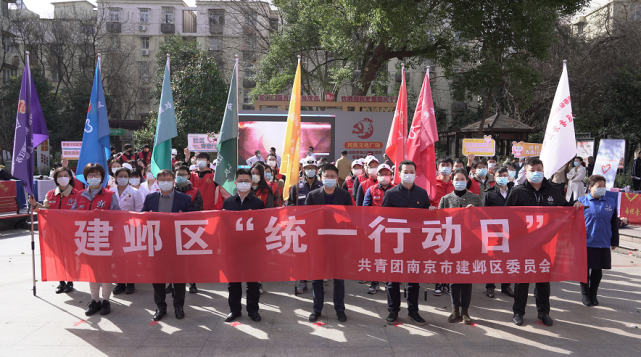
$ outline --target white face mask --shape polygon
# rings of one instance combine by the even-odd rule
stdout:
[[[377,173],[377,168],[369,168],[368,170],[368,174],[371,176],[375,176]]]
[[[131,178],[130,180],[129,178],[129,183],[133,186],[138,186],[140,183],[140,178]]]
[[[275,167],[277,162],[278,161],[273,160],[269,160],[268,163],[269,166],[271,167]]]
[[[202,160],[198,160],[200,161],[197,161],[197,164],[199,169],[203,169],[207,167],[207,162]]]
[[[120,177],[121,178],[117,178],[117,182],[119,186],[124,186],[128,185],[129,180],[128,178]]]
[[[316,170],[312,169],[308,170],[306,170],[305,173],[308,178],[313,178],[316,174]]]
[[[390,178],[386,176],[378,176],[378,182],[383,185],[385,185],[389,184]]]
[[[114,175],[120,167],[112,167],[111,170]]]
[[[408,184],[413,184],[413,183],[415,180],[415,174],[401,174],[403,183]]]
[[[153,173],[149,172],[147,172],[146,175],[147,180],[154,180],[154,178]]]
[[[239,192],[244,192],[242,193],[248,192],[251,188],[251,183],[247,182],[237,182],[236,185]]]
[[[70,180],[70,178],[68,177],[58,177],[57,179],[57,183],[61,186],[67,186],[69,184]]]
[[[166,192],[170,191],[172,190],[174,185],[172,181],[161,181],[163,182],[159,182],[159,187],[161,191]]]
[[[95,178],[95,177],[93,178],[89,178],[87,179],[87,183],[90,187],[94,188],[98,188],[102,182],[103,181],[99,178]]]
[[[260,175],[252,175],[252,182],[255,183],[259,183],[260,181]]]
[[[353,169],[353,172],[354,176],[358,176],[363,174],[363,169]]]

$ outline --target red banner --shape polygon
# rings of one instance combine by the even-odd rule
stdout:
[[[4,180],[0,181],[0,197],[15,197],[17,196],[17,192],[16,181],[10,180]]]
[[[621,192],[620,203],[620,211],[619,213],[620,217],[627,217],[630,224],[641,225],[641,195],[634,193],[629,193]]]
[[[42,281],[77,281],[142,283],[171,282],[281,281],[307,279],[339,279],[433,283],[444,282],[452,283],[585,281],[587,276],[585,223],[583,212],[572,207],[510,207],[428,210],[396,208],[327,206],[303,206],[250,211],[213,211],[182,213],[144,213],[108,211],[39,210]]]

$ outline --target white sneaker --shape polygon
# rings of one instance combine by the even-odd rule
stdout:
[[[441,284],[436,284],[435,287],[433,294],[433,295],[437,296],[441,296],[442,294],[442,288]]]
[[[307,282],[305,281],[300,281],[296,288],[298,294],[302,294],[306,289],[307,291]]]
[[[375,294],[377,291],[379,287],[379,282],[372,282],[368,290],[368,294]]]

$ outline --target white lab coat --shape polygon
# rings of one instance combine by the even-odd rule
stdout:
[[[568,182],[568,186],[566,196],[566,200],[570,200],[572,197],[576,200],[581,197],[585,196],[585,186],[584,181],[586,174],[586,168],[581,165],[572,168],[567,175]]]

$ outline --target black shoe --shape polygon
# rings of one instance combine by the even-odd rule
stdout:
[[[593,306],[598,306],[599,304],[599,302],[596,295],[592,296],[591,295],[591,299],[590,297]]]
[[[133,294],[135,291],[135,286],[132,282],[131,284],[127,284],[126,287],[125,293],[128,294]]]
[[[496,297],[495,296],[494,292],[495,288],[487,288],[485,293],[487,297],[492,298]]]
[[[175,315],[177,319],[183,319],[185,316],[184,310],[182,306],[178,306],[180,307],[175,307]]]
[[[101,305],[100,314],[101,315],[108,315],[111,311],[110,306],[110,302],[107,300],[103,300]]]
[[[55,291],[57,295],[58,294],[63,293],[66,286],[65,282],[63,281],[64,282],[60,282],[58,286],[57,286]]]
[[[198,291],[195,283],[191,283],[189,289],[189,293],[192,294],[196,294]]]
[[[261,321],[261,317],[259,313],[257,312],[249,312],[248,315],[252,320],[252,321],[256,322],[260,322]]]
[[[173,286],[174,285],[170,284],[166,287],[165,292],[167,294],[169,294],[173,292]]]
[[[523,316],[518,314],[515,314],[513,317],[513,321],[515,325],[520,326],[523,324]]]
[[[73,291],[74,289],[73,282],[68,282],[65,287],[64,289],[64,293],[69,293]]]
[[[408,314],[409,319],[413,321],[416,325],[421,325],[421,326],[426,324],[425,320],[421,317],[417,311],[410,311]]]
[[[153,316],[153,320],[155,321],[159,321],[164,317],[162,316],[166,315],[167,311],[166,309],[156,309],[156,311],[154,315]]]
[[[118,283],[114,289],[113,289],[112,293],[115,295],[117,295],[125,291],[126,289],[126,284],[122,283]]]
[[[318,312],[314,311],[309,317],[309,321],[312,322],[316,322],[321,315],[321,312]]]
[[[93,300],[89,303],[85,313],[86,316],[90,316],[101,310],[101,303],[100,301],[96,302],[97,301]]]
[[[582,302],[584,305],[589,307],[593,305],[591,298],[587,295],[586,294],[582,294]]]
[[[506,287],[501,289],[501,292],[509,296],[510,297],[514,297],[514,293],[511,287]]]
[[[337,317],[339,322],[346,322],[347,318],[345,312],[343,311],[339,311],[341,312],[337,312]]]
[[[542,321],[544,325],[548,326],[552,326],[553,325],[553,321],[549,316],[548,314],[540,313],[538,315],[538,319]]]
[[[233,313],[228,314],[225,320],[223,321],[227,322],[231,322],[233,321],[242,315],[243,314],[239,313],[236,314],[232,312]]]
[[[397,320],[398,314],[398,312],[389,312],[388,316],[386,319],[387,324],[395,324]]]

